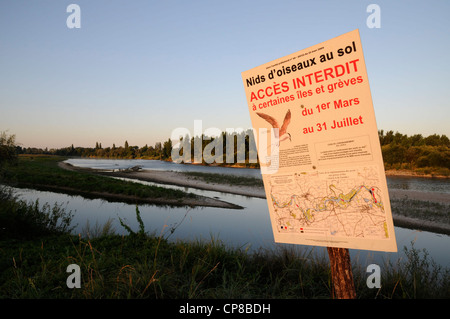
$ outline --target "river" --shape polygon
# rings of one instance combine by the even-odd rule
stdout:
[[[201,208],[168,207],[153,205],[140,205],[139,209],[147,231],[167,237],[171,240],[220,240],[230,247],[242,247],[252,251],[260,249],[276,250],[280,246],[288,246],[294,249],[312,249],[319,254],[326,254],[325,248],[288,245],[274,243],[266,200],[237,195],[193,189],[183,187],[181,189],[205,196],[217,198],[240,205],[245,209]],[[74,233],[81,233],[89,219],[90,226],[103,225],[109,219],[113,219],[113,225],[116,233],[127,233],[119,222],[119,217],[133,229],[138,229],[134,205],[67,195],[26,189],[16,189],[23,199],[31,201],[39,199],[40,203],[60,203],[74,214],[73,224],[77,224]],[[357,259],[362,268],[374,262],[380,264],[389,259],[395,261],[404,257],[403,247],[410,249],[412,241],[416,249],[426,249],[432,259],[442,266],[450,268],[450,256],[449,252],[450,236],[396,227],[395,231],[398,249],[397,253],[376,252],[350,249],[352,260]],[[138,165],[145,169],[181,171],[197,171],[260,177],[260,171],[253,169],[214,167],[178,164],[170,162],[145,160],[73,159],[66,161],[75,166],[103,169],[111,169],[126,168]],[[388,188],[416,190],[450,194],[449,180],[422,178],[388,177]]]

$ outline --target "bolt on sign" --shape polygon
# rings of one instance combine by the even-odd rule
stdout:
[[[251,120],[255,132],[260,132],[257,137],[258,152],[275,242],[382,251],[397,251],[392,215],[376,121],[362,47],[358,29],[330,40],[270,62],[242,73]]]

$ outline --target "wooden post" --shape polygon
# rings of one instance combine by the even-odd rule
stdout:
[[[339,299],[355,299],[356,295],[351,264],[350,259],[349,250],[344,248],[327,247],[327,249],[330,261],[331,273],[333,289],[333,297]]]

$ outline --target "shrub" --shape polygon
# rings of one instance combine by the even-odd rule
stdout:
[[[70,211],[68,213],[62,204],[55,203],[53,207],[47,203],[40,205],[39,201],[27,203],[26,201],[20,200],[13,194],[11,190],[5,187],[0,187],[0,239],[30,239],[39,236],[60,233],[70,232],[74,227],[70,227],[73,216]]]

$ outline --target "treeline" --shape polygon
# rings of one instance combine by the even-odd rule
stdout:
[[[190,150],[190,161],[201,161],[205,164],[212,163],[211,156],[218,162],[218,154],[215,154],[217,150],[221,149],[223,155],[222,162],[235,163],[242,162],[243,157],[245,162],[241,164],[248,166],[260,166],[257,162],[256,145],[253,138],[253,132],[250,128],[249,130],[236,133],[229,133],[223,132],[219,137],[212,137],[203,135],[190,138],[188,135],[179,141],[173,141],[169,138],[166,142],[158,142],[153,146],[146,145],[142,147],[136,146],[130,146],[127,141],[121,146],[103,147],[101,142],[96,142],[95,147],[75,147],[72,145],[68,147],[58,149],[24,148],[20,146],[15,147],[18,154],[42,154],[75,157],[108,158],[109,159],[148,159],[171,160],[172,150],[174,146],[179,145],[178,147],[183,149],[177,152],[185,159],[186,150]],[[249,158],[255,160],[249,162]]]
[[[409,136],[396,132],[390,131],[386,132],[379,130],[379,136],[383,157],[386,169],[399,169],[412,170],[421,173],[427,174],[450,175],[450,141],[447,136],[434,134],[424,138],[421,134]]]
[[[100,158],[123,159],[169,159],[171,154],[172,146],[171,139],[163,143],[159,142],[155,143],[155,146],[150,146],[146,145],[142,147],[134,146],[130,146],[126,140],[123,146],[116,146],[114,143],[112,147],[107,147],[103,148],[101,143],[97,142],[96,143],[95,147],[76,147],[72,144],[71,146],[59,149],[23,148],[19,146],[16,147],[18,154],[42,154],[75,157],[89,157]]]
[[[424,137],[420,134],[409,136],[396,132],[379,130],[379,138],[386,169],[405,169],[427,174],[433,173],[441,175],[450,175],[450,139],[445,135],[432,135]],[[130,146],[126,140],[123,146],[102,147],[101,143],[97,142],[95,147],[69,147],[58,149],[23,148],[17,145],[16,150],[18,154],[46,154],[66,156],[124,159],[150,159],[171,160],[172,148],[179,142],[169,139],[163,143],[158,142],[153,146],[146,145],[142,147]],[[184,142],[189,141],[190,147],[186,149],[186,143],[182,152],[190,148],[192,162],[197,154],[203,154],[215,155],[214,150],[222,146],[223,163],[238,163],[244,153],[247,166],[259,167],[258,163],[249,163],[249,159],[256,158],[255,151],[256,149],[251,129],[240,133],[227,133],[223,132],[221,136],[214,138],[204,136],[192,138],[185,137]],[[233,161],[226,160],[231,151],[233,155]],[[215,147],[211,153],[211,145],[220,145]],[[209,162],[202,159],[205,164]]]

